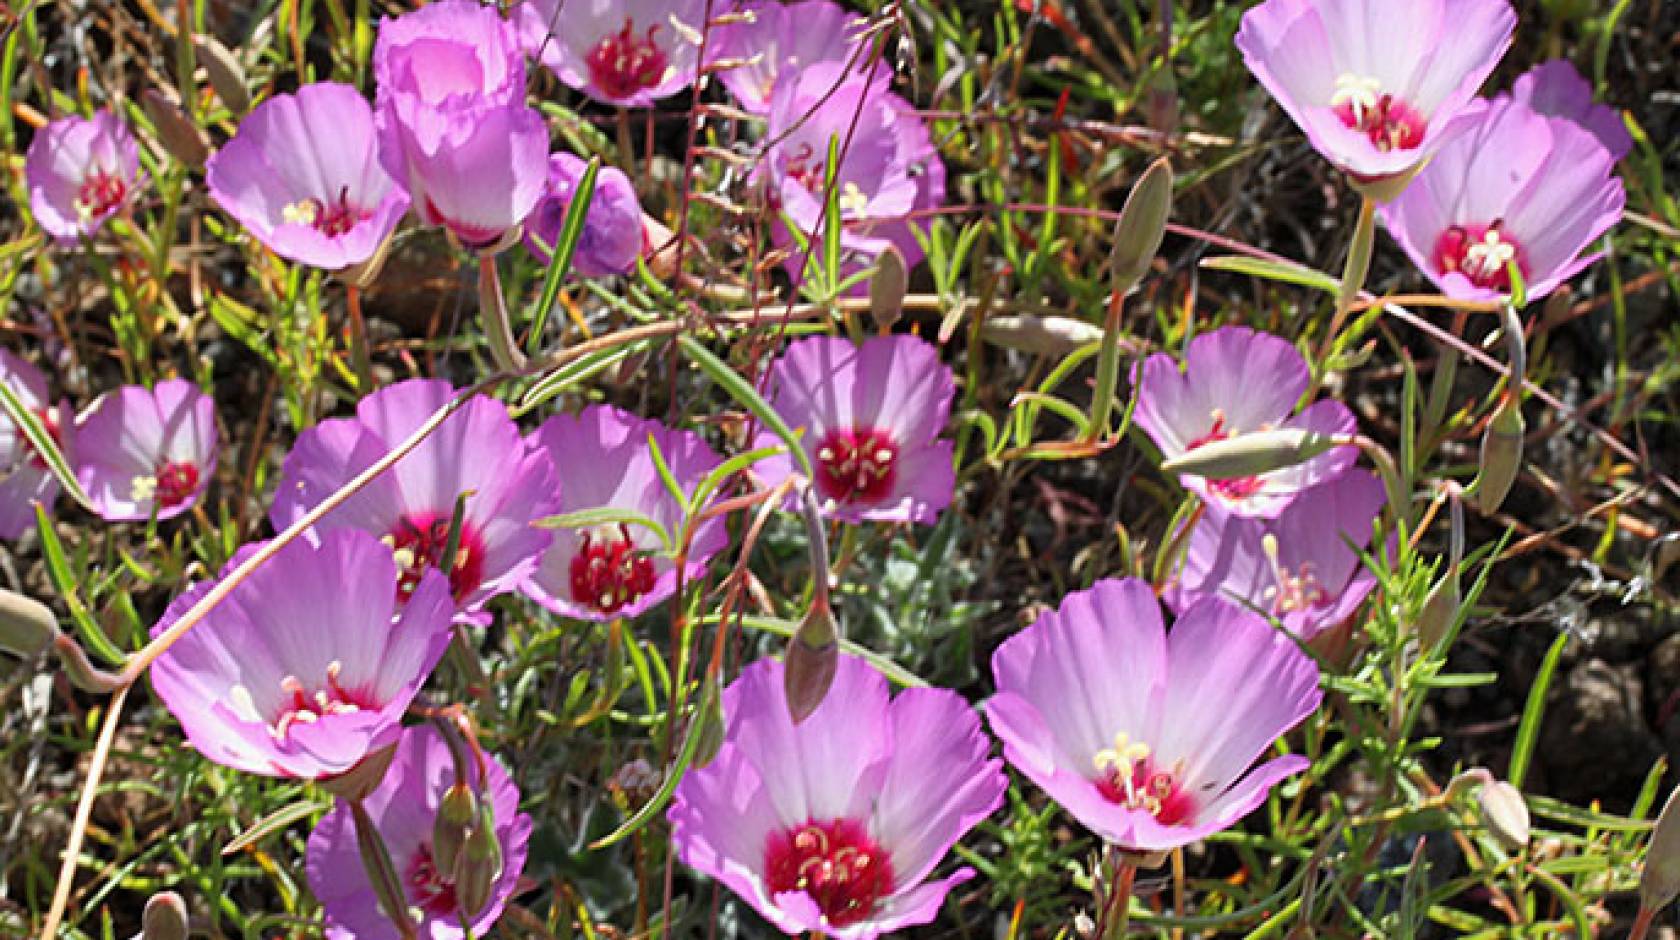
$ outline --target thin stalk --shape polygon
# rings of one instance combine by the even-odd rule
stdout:
[[[1629,935],[1628,940],[1644,940],[1653,922],[1657,911],[1647,907],[1641,907],[1637,913],[1636,918]]]
[[[1128,855],[1121,853],[1120,866],[1113,889],[1113,901],[1117,909],[1111,918],[1105,936],[1105,940],[1119,940],[1125,936],[1129,926],[1130,903],[1135,881],[1137,866]]]
[[[1337,294],[1335,311],[1320,349],[1320,367],[1325,364],[1363,286],[1368,274],[1373,251],[1376,202],[1364,196]]]
[[[355,283],[348,283],[346,287],[346,296],[350,333],[350,347],[353,369],[357,379],[358,390],[365,394],[373,389],[370,350],[366,327],[361,307],[360,286]]]
[[[40,940],[55,940],[59,925],[67,908],[83,840],[89,825],[97,786],[88,786],[83,789],[60,869],[51,905],[40,934]],[[125,685],[118,688],[112,697],[88,770],[89,781],[97,781],[102,774],[112,748],[118,723],[130,686]]]
[[[375,889],[375,894],[381,901],[380,910],[394,926],[404,940],[417,940],[417,928],[409,914],[403,887],[383,839],[360,799],[346,801],[350,807],[356,828],[358,847],[366,873]]]
[[[1095,396],[1093,400],[1090,425],[1084,437],[1086,443],[1107,439],[1119,367],[1119,343],[1124,299],[1121,291],[1116,290],[1108,306],[1096,377]]]
[[[481,318],[493,361],[499,371],[517,371],[524,368],[527,359],[514,340],[495,256],[491,254],[480,254],[479,294]]]

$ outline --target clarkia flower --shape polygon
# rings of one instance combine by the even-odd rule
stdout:
[[[57,479],[19,428],[0,413],[0,538],[15,539],[36,526],[34,507],[37,503],[50,515],[60,488]],[[75,418],[68,401],[52,405],[45,376],[35,366],[8,350],[0,349],[0,379],[41,422],[67,459],[74,460]]]
[[[589,206],[570,267],[581,276],[596,278],[625,273],[633,268],[644,249],[643,214],[633,186],[627,175],[615,167],[602,166],[598,172]],[[550,155],[548,176],[543,197],[527,222],[524,241],[531,253],[546,262],[557,245],[573,195],[587,167],[587,162],[574,154],[562,152]]]
[[[380,164],[372,108],[354,87],[336,82],[318,82],[302,86],[296,94],[275,94],[243,119],[236,134],[206,164],[206,179],[212,198],[266,246],[287,259],[334,271],[369,260],[394,230],[409,205],[408,197]]]
[[[525,66],[515,29],[492,8],[467,0],[440,0],[412,13],[382,20],[373,54],[381,161],[390,175],[408,190],[418,219],[427,226],[445,226],[463,245],[475,249],[489,248],[527,217],[541,196],[547,174],[548,134],[541,116],[524,104]]]
[[[1310,762],[1293,754],[1250,768],[1278,737],[1312,713],[1321,702],[1316,664],[1258,615],[1212,597],[1192,603],[1167,634],[1151,586],[1135,579],[1098,581],[1092,588],[1069,595],[1059,607],[998,647],[991,664],[998,692],[986,705],[987,720],[1004,745],[1005,758],[1091,831],[1117,846],[1143,852],[1167,851],[1228,828],[1259,805],[1275,783],[1306,768]]]
[[[113,113],[100,111],[91,120],[73,116],[57,119],[36,133],[25,157],[25,174],[31,211],[42,228],[61,244],[73,244],[84,236],[91,237],[109,217],[128,205],[138,192],[141,182],[138,146],[127,126]]]
[[[1614,160],[1619,161],[1632,150],[1632,138],[1619,112],[1610,106],[1594,102],[1592,87],[1567,60],[1551,60],[1540,64],[1518,78],[1512,86],[1511,97],[1541,115],[1568,119],[1594,134],[1611,154]]]
[[[390,550],[369,535],[351,530],[326,533],[317,543],[296,539],[259,567],[201,621],[159,656],[151,671],[154,690],[179,721],[193,746],[212,761],[249,773],[312,780],[332,778],[350,771],[366,756],[397,742],[403,714],[450,641],[452,607],[445,578],[432,571],[420,579],[408,603],[400,607],[390,585],[397,575]],[[160,635],[213,588],[202,582],[175,599],[151,633]],[[222,577],[257,548],[249,545],[230,562]]]
[[[1352,434],[1357,427],[1348,408],[1336,400],[1318,400],[1295,414],[1295,404],[1308,388],[1311,376],[1305,360],[1293,346],[1281,338],[1242,327],[1226,327],[1195,336],[1186,347],[1183,371],[1166,353],[1150,356],[1142,366],[1135,420],[1169,459],[1210,442],[1272,428],[1297,428],[1322,434]],[[1336,447],[1299,465],[1257,476],[1219,480],[1183,475],[1180,482],[1207,502],[1241,516],[1276,517],[1303,490],[1340,475],[1355,459],[1350,448]]]
[[[1361,183],[1396,183],[1378,196],[1385,199],[1426,159],[1502,57],[1510,42],[1517,18],[1507,0],[1267,0],[1245,13],[1235,41],[1247,65],[1325,158]]]
[[[535,435],[536,444],[547,453],[558,471],[566,513],[608,507],[635,512],[659,524],[673,540],[679,537],[684,508],[669,491],[655,466],[648,442],[651,436],[676,483],[688,494],[723,461],[697,434],[672,429],[606,405],[586,407],[578,416],[557,415],[544,422]],[[676,588],[676,566],[655,530],[632,522],[581,530],[558,529],[527,591],[553,611],[575,618],[602,621],[618,617],[635,617],[670,596]],[[700,525],[691,543],[685,577],[699,578],[708,560],[727,544],[728,538],[721,518]]]
[[[176,379],[158,383],[154,389],[130,385],[103,395],[81,421],[77,434],[76,472],[78,480],[102,518],[111,521],[169,519],[193,507],[216,469],[218,445],[214,401],[189,381]]]
[[[756,114],[768,114],[775,85],[784,77],[797,77],[801,71],[819,63],[848,63],[852,58],[868,21],[829,0],[802,0],[785,4],[775,0],[760,0],[740,6],[739,12],[751,14],[752,19],[717,28],[717,58],[738,60],[745,63],[719,72],[721,79],[743,109]]]
[[[887,70],[880,67],[874,79],[846,71],[841,63],[822,62],[799,70],[775,86],[767,121],[766,139],[772,142],[762,172],[768,188],[771,206],[783,215],[772,228],[773,239],[780,248],[795,244],[787,225],[797,226],[802,236],[820,238],[831,140],[839,147],[840,164],[833,174],[842,225],[841,239],[844,274],[866,267],[889,243],[897,248],[910,268],[924,256],[908,215],[940,206],[944,200],[945,170],[925,125],[905,100],[889,91]],[[796,280],[802,277],[806,252],[795,251],[785,264]]]
[[[464,614],[474,616],[491,596],[523,588],[550,542],[550,534],[530,524],[558,510],[559,493],[548,455],[528,445],[501,403],[481,396],[473,398],[400,461],[322,519],[316,529],[357,528],[384,539],[396,552],[398,592],[407,596],[427,572],[438,569],[447,550],[456,503],[461,494],[468,494],[449,578],[450,591]],[[359,401],[355,417],[326,420],[302,433],[284,462],[270,517],[278,529],[289,525],[407,438],[457,393],[446,381],[415,379],[382,388]]]
[[[698,72],[701,37],[707,0],[525,0],[516,12],[527,54],[540,60],[564,83],[601,102],[622,107],[643,107],[682,91],[694,83]],[[715,13],[728,12],[727,2],[717,2]]]
[[[765,658],[750,664],[723,694],[727,726],[722,748],[706,768],[689,771],[677,788],[670,816],[676,848],[684,863],[722,882],[781,930],[791,935],[810,930],[846,940],[864,940],[933,920],[948,891],[974,874],[966,867],[936,882],[927,879],[956,840],[997,808],[1007,784],[997,761],[987,759],[988,743],[970,706],[947,689],[909,688],[890,700],[886,680],[858,658],[842,655],[828,696],[802,724],[792,723],[784,696],[783,664]]]
[[[770,369],[769,402],[793,430],[804,429],[801,443],[815,470],[814,484],[824,514],[852,523],[906,521],[930,524],[951,501],[955,484],[951,442],[938,438],[948,419],[955,380],[930,343],[910,335],[870,337],[860,346],[840,337],[811,337],[794,341]],[[793,458],[783,455],[760,461],[757,469],[772,485],[795,471]],[[754,446],[771,447],[779,440],[768,431],[761,433]]]
[[[1399,199],[1381,209],[1385,226],[1425,275],[1449,296],[1470,300],[1494,300],[1512,291],[1508,265],[1516,263],[1530,300],[1544,297],[1599,257],[1581,254],[1620,219],[1626,199],[1622,182],[1614,176],[1615,158],[1597,136],[1569,119],[1538,114],[1520,101],[1502,96],[1470,107],[1468,120],[1449,138]]]
[[[1162,596],[1170,608],[1181,613],[1203,597],[1220,597],[1275,617],[1290,632],[1304,641],[1349,619],[1375,586],[1375,577],[1361,562],[1358,552],[1370,543],[1373,523],[1387,500],[1383,485],[1372,473],[1354,467],[1338,478],[1305,491],[1274,520],[1246,519],[1210,505],[1190,536],[1181,571]]]
[[[455,768],[448,746],[434,727],[419,725],[404,730],[383,781],[362,802],[388,850],[418,928],[418,936],[427,940],[456,940],[469,935],[463,928],[462,903],[455,871],[444,871],[434,853],[434,823],[446,791],[455,783]],[[342,802],[320,820],[307,842],[306,867],[309,886],[326,911],[327,935],[342,940],[397,940],[399,933],[382,911],[358,849],[353,815]],[[465,918],[472,937],[486,936],[513,893],[525,863],[533,820],[518,810],[520,793],[498,760],[485,760],[481,775],[477,761],[467,761],[468,784],[492,810],[501,864],[483,908]],[[465,849],[457,850],[457,866],[465,861]]]

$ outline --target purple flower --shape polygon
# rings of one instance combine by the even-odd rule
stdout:
[[[1305,491],[1274,520],[1245,519],[1210,505],[1191,535],[1181,571],[1163,595],[1169,607],[1180,614],[1205,596],[1221,597],[1274,616],[1291,633],[1306,640],[1349,619],[1376,584],[1374,575],[1362,564],[1357,551],[1369,544],[1373,524],[1386,501],[1385,489],[1375,475],[1355,467],[1334,480]]]
[[[748,63],[720,72],[722,81],[744,109],[755,114],[769,113],[773,90],[782,76],[796,76],[804,69],[820,63],[846,63],[851,60],[867,21],[829,0],[802,0],[786,4],[773,0],[755,0],[740,9],[753,15],[753,21],[726,25],[716,30],[717,58],[742,60]]]
[[[699,65],[699,40],[705,17],[706,0],[526,0],[516,11],[526,52],[546,65],[561,81],[596,100],[621,107],[643,107],[682,91],[694,83]],[[728,2],[717,0],[715,14],[728,12]]]
[[[1632,150],[1632,138],[1619,112],[1614,108],[1594,102],[1592,88],[1568,60],[1552,60],[1540,64],[1518,78],[1513,85],[1510,96],[1541,115],[1565,118],[1581,126],[1596,136],[1610,152],[1615,161],[1619,161]]]
[[[453,872],[440,871],[433,857],[434,822],[446,791],[455,783],[455,766],[441,734],[428,725],[404,729],[385,779],[362,802],[386,846],[423,940],[456,940],[465,936]],[[326,912],[328,936],[342,940],[397,940],[399,933],[382,911],[357,848],[354,818],[342,802],[321,820],[309,837],[305,858],[309,885]],[[498,760],[485,760],[482,775],[476,761],[467,761],[468,785],[493,808],[495,836],[500,845],[502,866],[484,908],[468,919],[472,936],[486,937],[513,893],[525,863],[533,821],[518,810],[520,793]]]
[[[417,11],[381,21],[372,61],[378,83],[376,123],[380,139],[380,159],[390,175],[407,188],[419,220],[427,226],[446,226],[465,246],[482,250],[525,219],[541,196],[547,173],[548,134],[540,114],[524,105],[525,66],[515,29],[492,8],[467,0],[440,0]]]
[[[1276,428],[1300,428],[1323,434],[1352,434],[1357,427],[1348,408],[1336,400],[1318,400],[1295,414],[1296,401],[1306,392],[1311,377],[1305,360],[1293,346],[1281,338],[1242,327],[1226,327],[1193,337],[1186,348],[1183,372],[1167,354],[1152,355],[1143,363],[1135,420],[1169,459],[1211,442],[1247,433]],[[1182,484],[1210,504],[1236,515],[1274,519],[1303,490],[1338,476],[1355,461],[1350,448],[1337,447],[1299,465],[1258,476],[1219,480],[1182,475]]]
[[[267,247],[290,260],[333,271],[369,260],[394,229],[409,206],[408,197],[379,163],[372,108],[352,86],[328,81],[305,85],[295,94],[277,94],[243,119],[236,134],[205,166],[211,197]]]
[[[769,371],[770,403],[793,430],[803,430],[802,444],[814,467],[816,491],[825,514],[851,523],[908,521],[930,524],[951,501],[955,484],[952,443],[938,438],[948,419],[955,381],[933,345],[910,335],[869,337],[860,347],[843,338],[818,336],[794,341]],[[794,472],[796,464],[789,455],[762,460],[756,467],[771,486]],[[778,439],[768,431],[761,432],[754,446],[772,447]]]
[[[111,521],[169,519],[193,507],[214,473],[217,461],[217,436],[214,401],[187,380],[175,379],[158,383],[153,390],[129,385],[100,397],[77,430],[76,476],[102,518]]]
[[[58,482],[38,453],[14,423],[0,413],[0,539],[15,539],[36,526],[34,507],[38,503],[50,515],[60,487]],[[73,459],[76,429],[74,415],[67,400],[55,406],[51,403],[46,378],[35,366],[8,350],[0,349],[0,379],[43,424],[67,459]]]
[[[130,130],[115,115],[101,110],[90,120],[72,116],[59,119],[38,131],[25,156],[25,174],[31,210],[40,226],[62,244],[73,244],[84,236],[91,237],[111,215],[125,207],[138,193],[140,182],[138,146]]]
[[[998,807],[1007,783],[972,710],[961,697],[945,689],[909,688],[890,700],[886,681],[860,659],[841,655],[831,690],[813,715],[793,725],[784,696],[783,664],[766,658],[750,664],[723,694],[727,727],[722,748],[706,768],[689,771],[678,786],[670,816],[676,848],[684,863],[722,882],[781,930],[791,935],[810,930],[846,940],[864,940],[932,920],[949,890],[974,874],[966,867],[939,881],[926,881],[953,843]]]
[[[1506,0],[1268,0],[1245,13],[1235,41],[1249,68],[1327,160],[1363,183],[1402,178],[1422,163],[1440,142],[1443,131],[1469,102],[1508,48],[1517,17]]]
[[[1519,101],[1503,96],[1470,106],[1465,123],[1446,141],[1401,197],[1381,210],[1385,226],[1425,275],[1450,297],[1473,300],[1494,300],[1511,292],[1508,264],[1514,262],[1522,274],[1529,299],[1542,298],[1598,258],[1581,253],[1620,219],[1625,203],[1624,187],[1614,175],[1615,159],[1596,136],[1569,119],[1540,115]]]
[[[636,512],[658,523],[672,539],[678,538],[685,513],[659,475],[647,444],[651,435],[676,483],[689,495],[722,461],[697,434],[672,429],[603,404],[586,408],[577,416],[557,415],[547,420],[535,434],[536,444],[548,454],[559,474],[566,513],[606,507]],[[657,533],[645,526],[626,523],[599,526],[591,530],[557,529],[527,592],[553,611],[570,617],[597,621],[638,616],[674,593],[678,576],[673,559]],[[698,527],[690,548],[685,578],[699,578],[707,560],[726,545],[729,539],[721,518]]]
[[[767,122],[767,139],[772,142],[764,168],[771,205],[786,216],[771,228],[778,247],[795,243],[786,226],[795,225],[804,236],[820,238],[830,140],[840,147],[841,161],[833,176],[842,220],[841,245],[846,274],[868,265],[889,243],[897,248],[912,268],[924,255],[907,215],[943,204],[946,172],[925,125],[905,101],[889,91],[886,69],[868,82],[862,74],[848,74],[840,63],[822,62],[805,68],[776,85]],[[795,251],[786,263],[790,274],[800,279],[805,252]]]
[[[397,572],[389,549],[364,532],[328,532],[316,544],[300,539],[285,546],[156,660],[151,672],[155,692],[180,722],[191,744],[212,761],[250,773],[314,780],[338,776],[352,769],[365,756],[396,742],[403,713],[451,640],[449,590],[442,576],[428,572],[402,608],[389,587]],[[210,591],[212,584],[199,583],[176,599],[152,631],[158,636]],[[223,576],[257,548],[242,548]]]
[[[1306,758],[1291,754],[1249,769],[1276,739],[1319,706],[1318,668],[1291,640],[1257,615],[1212,597],[1189,606],[1168,635],[1150,585],[1136,578],[1104,581],[1067,597],[1061,606],[1000,646],[991,661],[998,692],[986,705],[987,720],[1004,745],[1005,758],[1091,831],[1117,846],[1147,852],[1170,850],[1230,827],[1264,801],[1272,785],[1308,766]]]
[[[550,542],[550,534],[530,524],[558,510],[559,493],[548,455],[527,445],[502,403],[479,396],[452,415],[410,453],[319,522],[317,529],[356,528],[384,539],[396,552],[400,593],[410,593],[425,573],[437,569],[446,550],[456,501],[467,493],[459,541],[449,576],[450,591],[464,614],[475,614],[491,596],[523,588]],[[326,420],[302,433],[284,462],[270,517],[278,529],[289,525],[407,438],[457,393],[446,381],[415,379],[380,389],[358,402],[356,417]]]
[[[572,269],[584,277],[605,277],[630,271],[642,253],[644,245],[643,216],[632,182],[620,169],[604,166],[599,170],[589,207],[572,260]],[[532,254],[546,262],[551,258],[551,248],[557,245],[574,192],[586,169],[588,162],[573,154],[561,152],[551,155],[544,195],[527,223],[524,241]]]

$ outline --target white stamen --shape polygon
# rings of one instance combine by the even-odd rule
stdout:
[[[1336,90],[1331,100],[1331,108],[1338,108],[1345,104],[1349,107],[1355,124],[1363,124],[1365,111],[1376,107],[1380,99],[1381,83],[1379,79],[1369,76],[1361,76],[1348,73],[1340,76],[1336,79]]]

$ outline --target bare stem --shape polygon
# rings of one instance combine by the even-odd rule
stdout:
[[[81,794],[72,828],[64,853],[51,906],[40,933],[40,940],[54,940],[60,923],[67,908],[82,844],[89,825],[98,782],[102,775],[112,747],[118,723],[130,686],[122,685],[112,696],[88,770],[88,782]]]

